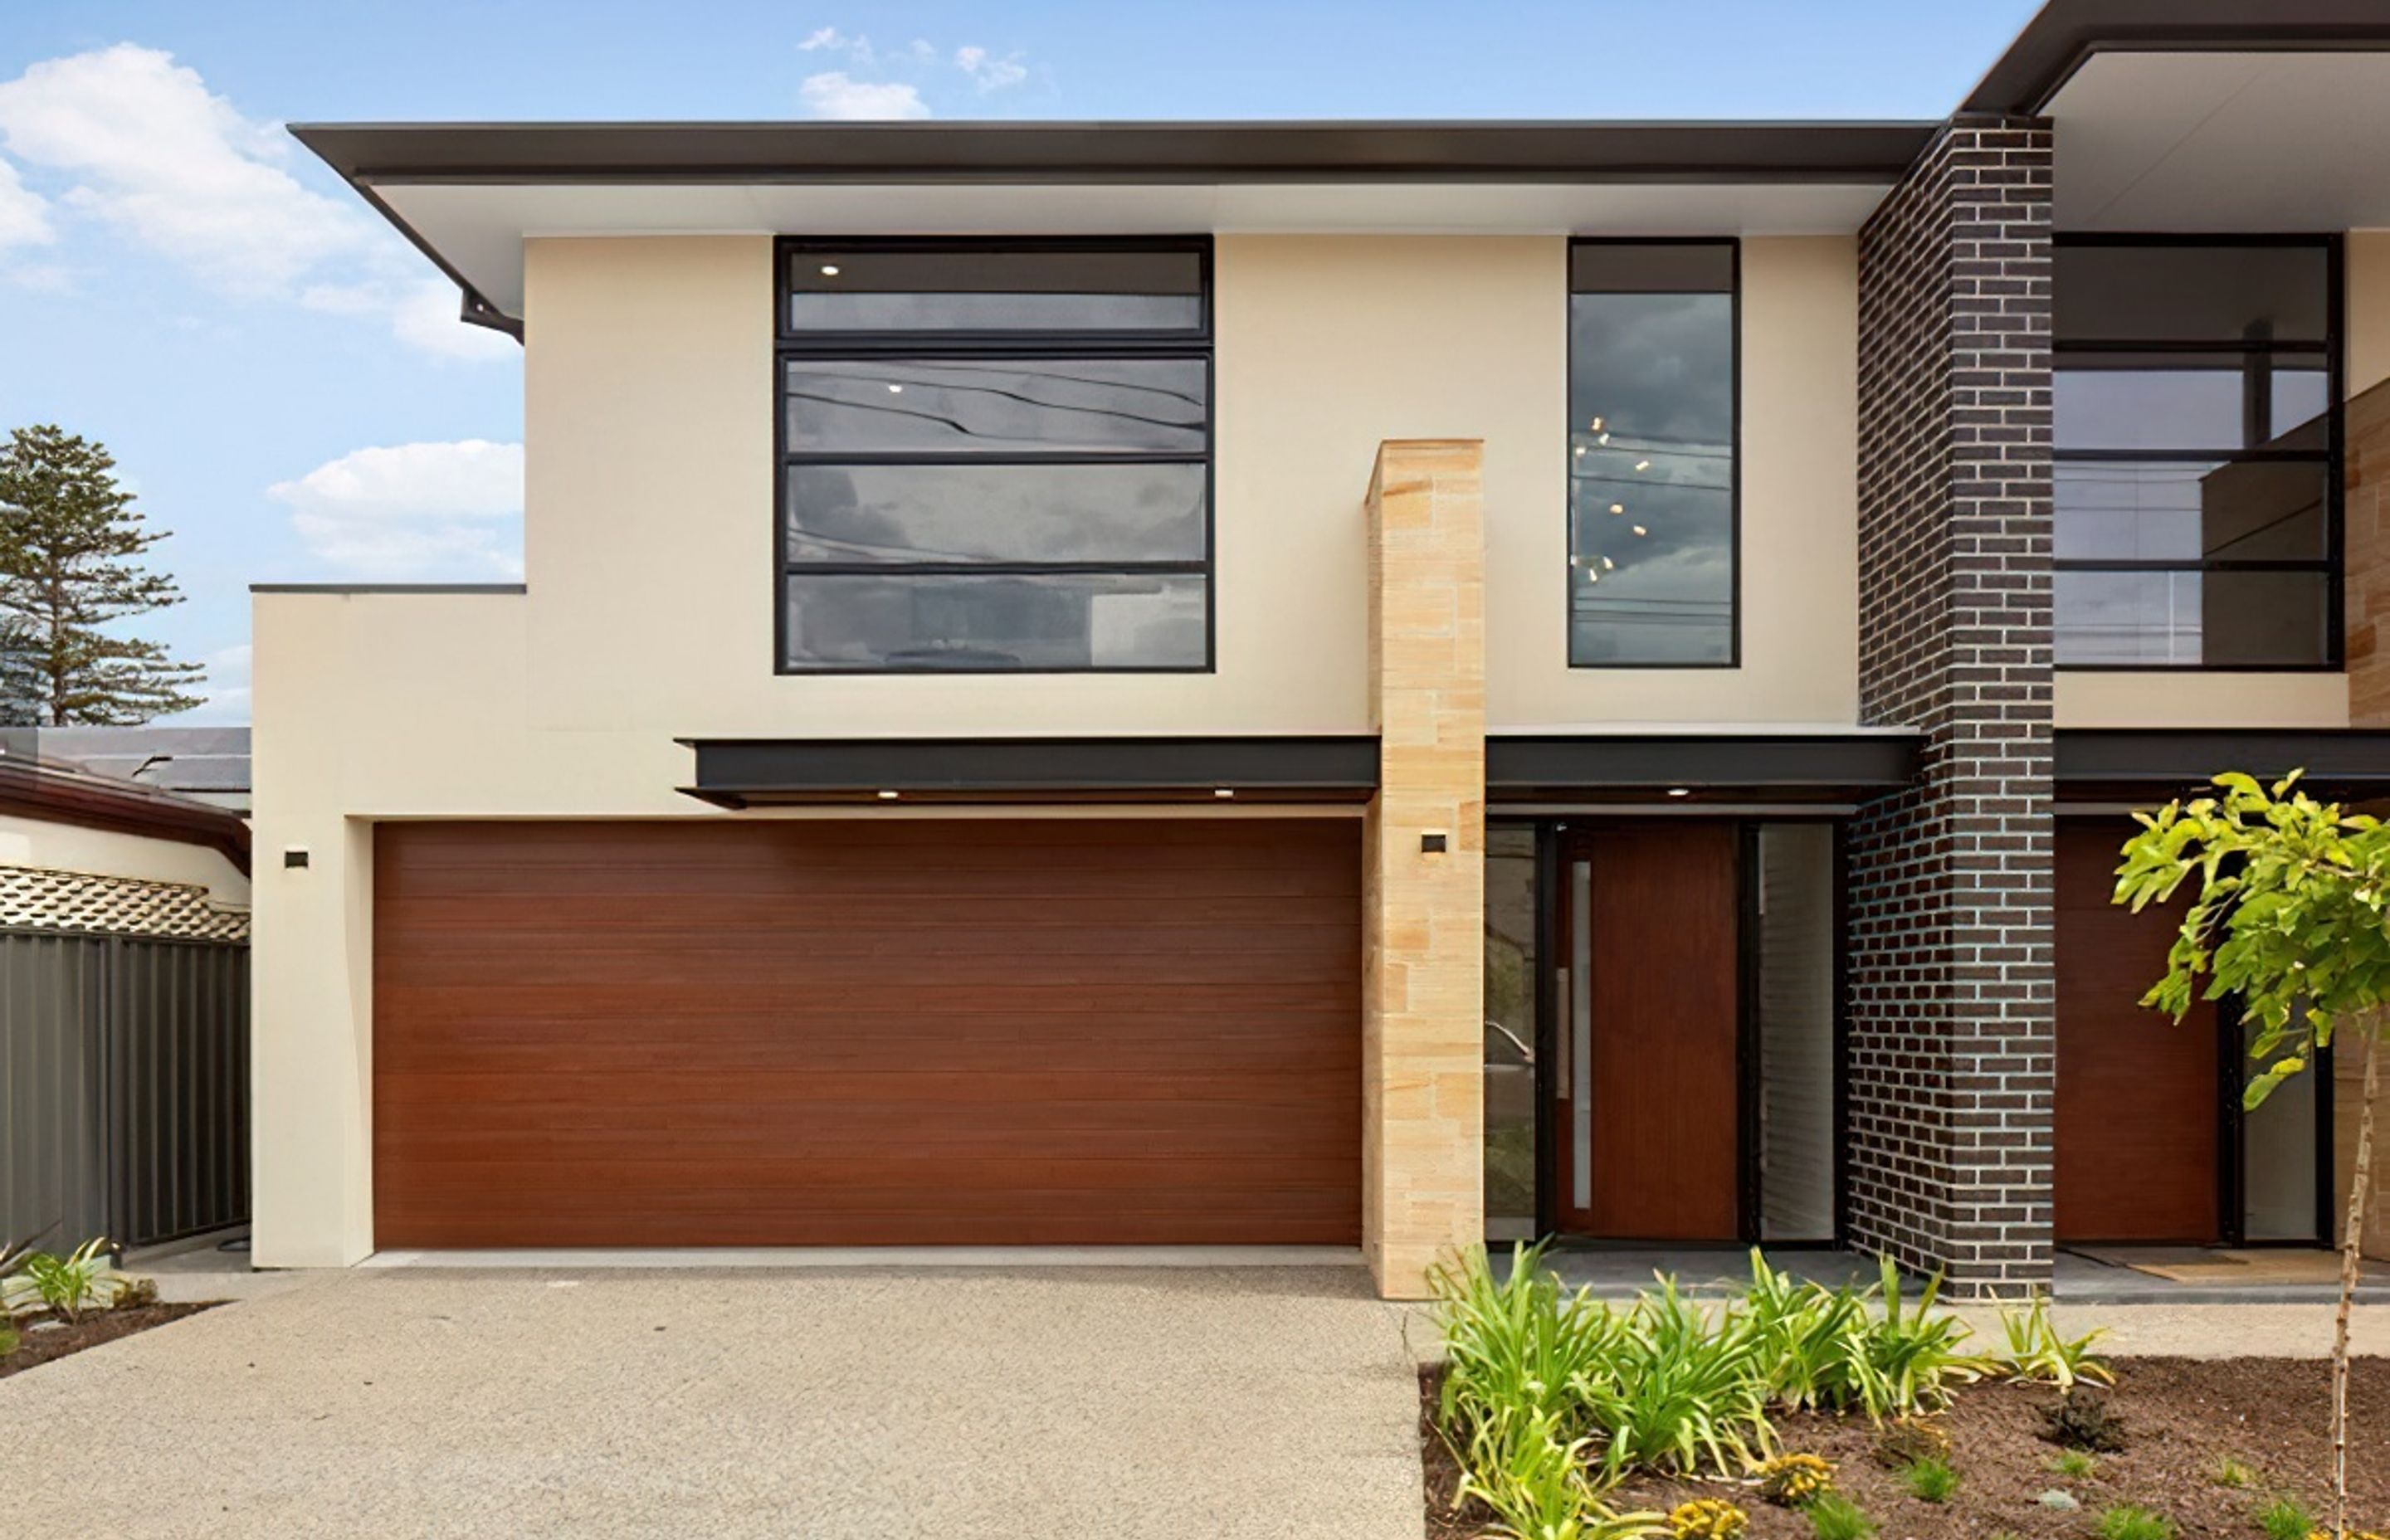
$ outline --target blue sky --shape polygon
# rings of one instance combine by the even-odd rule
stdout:
[[[454,291],[279,129],[307,120],[910,117],[968,118],[1935,118],[1947,113],[2035,8],[2030,0],[1672,0],[1668,3],[1247,3],[790,4],[508,0],[286,4],[9,0],[0,36],[0,428],[46,420],[107,443],[152,522],[175,533],[156,553],[190,597],[138,627],[212,668],[210,720],[246,720],[248,584],[258,581],[492,579],[519,569],[520,358],[511,342],[453,324]]]

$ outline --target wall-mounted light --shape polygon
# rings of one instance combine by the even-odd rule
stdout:
[[[1214,789],[1214,799],[1227,800],[1235,798],[1235,790],[1231,788],[1221,787]]]
[[[878,799],[883,801],[896,801],[899,797],[899,791],[893,789],[880,789],[876,794]]]

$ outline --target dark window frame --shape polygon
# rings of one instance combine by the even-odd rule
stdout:
[[[1151,237],[779,237],[775,240],[771,287],[773,312],[773,664],[777,676],[1021,677],[1092,674],[1208,674],[1217,671],[1216,421],[1217,376],[1214,317],[1214,243],[1208,235]],[[917,466],[1092,464],[1200,464],[1203,472],[1204,555],[1201,561],[1087,562],[792,562],[789,553],[788,477],[791,467],[809,465]],[[788,366],[793,361],[894,360],[1195,359],[1204,367],[1205,410],[1201,453],[1012,449],[983,456],[936,451],[792,451],[788,442]],[[1121,664],[1005,668],[791,663],[788,653],[788,578],[798,575],[1033,577],[1078,575],[1196,576],[1204,580],[1204,656],[1200,663]],[[1193,254],[1199,264],[1199,321],[1194,327],[1167,329],[848,330],[795,327],[790,321],[789,266],[796,256],[957,250],[1058,254],[1144,251]]]
[[[2052,572],[2253,572],[2320,573],[2326,580],[2325,647],[2319,661],[2211,663],[2204,656],[2194,661],[2068,662],[2053,658],[2053,667],[2066,673],[2264,674],[2332,674],[2345,671],[2345,239],[2337,233],[2212,234],[2159,232],[2059,233],[2052,237],[2054,247],[2142,249],[2311,248],[2325,255],[2325,334],[2321,341],[2226,340],[2134,340],[2095,338],[2050,339],[2053,376],[2070,354],[2241,354],[2323,358],[2326,385],[2326,444],[2322,454],[2244,449],[2214,453],[2201,449],[2052,449],[2052,464],[2196,462],[2313,464],[2323,470],[2327,554],[2318,558],[2052,558]]]
[[[1739,237],[1573,237],[1569,242],[1562,298],[1562,334],[1568,339],[1565,368],[1562,442],[1560,449],[1567,494],[1563,508],[1561,561],[1563,651],[1569,669],[1590,671],[1731,671],[1742,668],[1742,600],[1744,575],[1742,542],[1743,427],[1742,239]],[[1729,596],[1728,658],[1713,661],[1577,661],[1574,651],[1576,585],[1573,562],[1574,491],[1569,437],[1574,431],[1574,401],[1576,364],[1574,343],[1574,255],[1581,248],[1626,247],[1725,247],[1728,255],[1730,444],[1728,548],[1732,575]]]

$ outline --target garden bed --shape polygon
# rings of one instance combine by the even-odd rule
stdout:
[[[1873,1460],[1876,1431],[1865,1417],[1789,1413],[1776,1418],[1782,1451],[1818,1454],[1835,1464],[1834,1485],[1875,1521],[1882,1540],[1981,1540],[1991,1535],[2085,1537],[2094,1533],[2098,1512],[2113,1505],[2135,1504],[2173,1519],[2183,1536],[2260,1536],[2256,1513],[2279,1493],[2296,1497],[2327,1520],[2329,1488],[2329,1366],[2320,1360],[2122,1358],[2112,1363],[2119,1380],[2110,1403],[2127,1439],[2123,1452],[2098,1456],[2091,1476],[2069,1480],[2050,1469],[2061,1450],[2042,1438],[2040,1411],[2057,1397],[2046,1387],[1992,1382],[1962,1388],[1943,1418],[1961,1484],[1947,1503],[1930,1504],[1911,1495],[1898,1473]],[[2359,1360],[2351,1383],[2351,1519],[2359,1528],[2390,1521],[2390,1360]],[[1619,1510],[1667,1511],[1693,1498],[1724,1496],[1749,1509],[1751,1540],[1807,1540],[1813,1531],[1803,1514],[1766,1505],[1749,1487],[1731,1482],[1667,1481],[1638,1476],[1605,1494],[1603,1502]],[[1441,1367],[1422,1371],[1420,1421],[1429,1540],[1458,1540],[1477,1534],[1491,1519],[1481,1508],[1452,1512],[1458,1470],[1434,1424]],[[2254,1484],[2240,1490],[2217,1484],[2212,1476],[2228,1458],[2254,1471]],[[2043,1506],[2042,1493],[2063,1491],[2080,1506],[2071,1510]]]
[[[0,1378],[5,1378],[72,1354],[171,1322],[212,1307],[207,1303],[158,1303],[89,1312],[79,1322],[62,1323],[52,1329],[39,1325],[48,1317],[38,1315],[19,1319],[15,1328],[22,1335],[15,1350],[0,1357]]]

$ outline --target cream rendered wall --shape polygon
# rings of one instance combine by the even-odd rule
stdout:
[[[208,846],[135,834],[90,828],[16,815],[0,815],[0,865],[202,886],[217,903],[238,906],[250,903],[251,879],[221,852]]]
[[[1484,440],[1491,723],[1520,727],[1645,720],[1848,723],[1855,716],[1855,262],[1850,239],[1754,239],[1744,248],[1744,667],[1731,671],[1568,671],[1563,624],[1567,242],[1561,237],[1221,237],[1216,247],[1215,549],[1217,672],[1202,675],[777,677],[773,672],[771,240],[759,236],[533,239],[526,249],[526,592],[456,595],[261,593],[254,612],[256,1259],[263,1265],[341,1265],[370,1251],[371,825],[389,817],[726,817],[676,791],[691,772],[678,736],[886,736],[1367,732],[1366,491],[1379,443],[1402,437]]]
[[[1564,243],[1552,242],[1550,276],[1537,283],[1533,329],[1513,345],[1520,375],[1536,372],[1539,390],[1503,418],[1504,443],[1488,435],[1487,548],[1489,730],[1643,723],[1853,725],[1857,712],[1857,250],[1854,237],[1747,238],[1741,248],[1740,667],[1731,669],[1573,669],[1567,666],[1565,490],[1566,336]],[[1506,446],[1530,468],[1497,490],[1494,461]]]
[[[2058,673],[2052,695],[2057,727],[2160,727],[2345,728],[2350,725],[2349,683],[2345,674],[2249,674],[2119,671],[2095,674]],[[2390,231],[2349,231],[2344,248],[2344,396],[2353,398],[2390,376]]]

